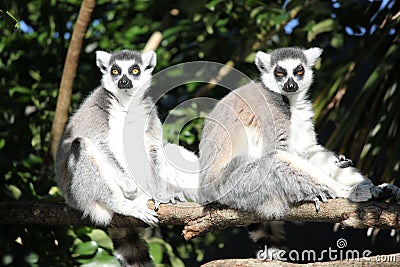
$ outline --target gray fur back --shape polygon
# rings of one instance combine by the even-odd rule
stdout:
[[[102,87],[98,87],[88,96],[74,115],[70,119],[67,125],[62,138],[59,144],[55,160],[55,169],[57,182],[62,191],[69,205],[75,206],[69,194],[70,180],[67,172],[67,158],[68,158],[73,140],[77,137],[84,137],[89,139],[101,146],[101,140],[105,141],[107,138],[109,126],[108,125],[109,111],[111,106],[111,102],[116,97]],[[87,125],[86,121],[90,121],[90,125]],[[81,111],[85,109],[85,113]],[[93,131],[93,129],[97,129],[97,131]],[[89,117],[91,114],[96,114]]]
[[[201,178],[202,185],[218,178],[221,174],[212,168],[208,168],[216,156],[226,164],[237,155],[232,154],[232,146],[238,146],[246,143],[249,136],[246,132],[245,128],[253,128],[262,139],[261,153],[264,154],[278,149],[287,150],[287,144],[290,115],[289,107],[283,96],[273,92],[264,87],[261,83],[251,83],[233,91],[221,100],[216,106],[210,114],[204,125],[202,139],[200,143],[201,158],[200,162],[202,171]],[[244,137],[239,140],[237,138],[240,136]],[[249,147],[243,147],[244,151]],[[227,145],[227,141],[232,143]],[[211,146],[209,142],[214,143]]]

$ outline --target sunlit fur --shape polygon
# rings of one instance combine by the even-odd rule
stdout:
[[[313,201],[318,211],[320,202],[331,198],[342,197],[357,202],[365,201],[372,198],[376,188],[369,179],[365,177],[354,167],[343,168],[337,164],[337,155],[318,144],[313,121],[314,113],[308,95],[310,86],[313,82],[313,67],[323,50],[319,48],[302,49],[290,47],[277,49],[270,53],[260,52],[256,54],[255,63],[260,71],[260,82],[252,82],[235,90],[223,98],[209,114],[204,126],[200,143],[201,187],[202,202],[215,201],[233,208],[256,212],[263,217],[269,219],[278,219],[287,213],[295,203]],[[257,228],[257,232],[251,234],[252,238],[265,237]]]

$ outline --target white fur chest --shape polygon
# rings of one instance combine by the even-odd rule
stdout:
[[[126,116],[126,112],[123,108],[116,104],[114,104],[110,110],[109,127],[109,132],[108,139],[110,146],[111,151],[113,152],[118,162],[122,164],[124,168],[126,167],[124,163],[123,136],[123,132],[124,124]]]
[[[109,130],[110,128],[108,137],[111,151],[113,152],[116,158],[121,164],[125,169],[127,169],[125,157],[125,149],[126,149],[124,141],[124,135],[129,131],[129,137],[130,141],[129,146],[131,146],[134,141],[135,147],[143,145],[145,122],[147,114],[143,105],[132,103],[132,105],[136,105],[129,110],[129,116],[128,113],[128,107],[122,106],[117,103],[113,103],[111,110],[110,108]],[[128,121],[129,125],[129,129],[125,125]],[[131,132],[133,128],[134,132]]]
[[[316,144],[316,136],[314,130],[313,117],[314,113],[313,113],[311,104],[305,100],[297,101],[295,103],[290,103],[291,109],[290,107],[291,115],[290,123],[289,146],[289,150],[297,154],[302,154],[306,152],[313,146]]]

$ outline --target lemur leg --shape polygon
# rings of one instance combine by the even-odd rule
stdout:
[[[337,197],[344,193],[331,185],[337,183],[332,180],[331,184],[325,183],[322,178],[312,173],[306,171],[289,157],[287,152],[278,151],[267,154],[256,160],[249,162],[247,157],[235,157],[222,172],[224,174],[216,180],[209,179],[210,183],[200,189],[213,194],[214,200],[220,203],[236,208],[246,210],[253,210],[265,217],[278,219],[288,211],[291,205],[305,201],[318,202],[319,197],[324,200],[333,197]],[[341,185],[344,191],[347,187]]]
[[[353,201],[357,202],[366,201],[372,198],[378,198],[376,199],[392,197],[397,200],[400,199],[400,189],[394,185],[388,184],[383,184],[378,186],[374,186],[371,180],[365,177],[354,167],[347,166],[346,160],[337,156],[336,154],[318,145],[315,152],[309,160],[313,165],[317,166],[325,173],[341,184],[352,187],[350,196],[348,198]],[[343,163],[338,163],[338,159]]]
[[[357,175],[357,178],[361,181],[355,186],[351,186],[339,182],[331,176],[327,174],[330,174],[326,170],[319,168],[319,165],[314,162],[305,160],[295,155],[283,151],[278,154],[281,160],[285,162],[289,162],[293,167],[309,175],[315,179],[319,184],[325,185],[334,191],[334,195],[337,197],[347,198],[353,201],[358,202],[366,201],[372,197],[370,190],[372,184],[370,180],[363,178],[358,172],[350,173],[352,175]],[[336,169],[345,170],[349,173],[349,171],[354,171],[349,168],[344,169],[336,167]],[[365,187],[363,181],[366,181]]]
[[[126,169],[115,156],[108,146],[104,145],[100,148],[93,144],[91,140],[87,138],[76,138],[73,142],[73,144],[79,143],[86,151],[86,155],[93,155],[92,158],[94,160],[94,164],[98,164],[102,170],[105,170],[107,174],[107,179],[113,180],[120,188],[123,192],[126,198],[130,199],[134,199],[138,192],[138,187],[136,182],[134,178],[132,178]]]
[[[68,171],[71,178],[71,191],[72,197],[78,208],[84,211],[84,215],[90,217],[93,222],[102,225],[107,225],[111,220],[114,212],[129,216],[135,217],[150,225],[157,224],[157,214],[147,207],[147,203],[148,197],[141,193],[137,193],[133,200],[126,197],[126,193],[116,181],[115,177],[121,177],[120,171],[109,163],[102,155],[91,141],[85,138],[76,138],[71,145],[71,151],[68,160]],[[86,180],[81,178],[86,176]],[[101,188],[101,192],[97,190]]]

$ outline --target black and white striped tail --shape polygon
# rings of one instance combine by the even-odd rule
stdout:
[[[122,267],[153,267],[154,265],[149,255],[147,243],[145,242],[134,228],[108,228],[109,235],[112,240],[114,247],[114,254],[120,262]]]
[[[261,259],[279,259],[279,251],[285,250],[283,246],[285,240],[283,227],[285,222],[279,221],[271,221],[269,222],[252,224],[247,226],[250,238],[254,241],[255,247],[256,256]],[[280,255],[281,258],[283,255]]]

